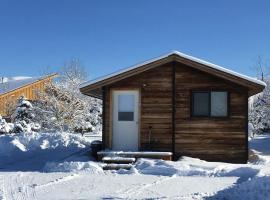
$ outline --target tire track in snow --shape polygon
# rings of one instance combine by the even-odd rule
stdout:
[[[36,193],[34,188],[29,186],[30,185],[25,185],[22,187],[22,191],[24,192],[26,199],[37,200]],[[30,182],[28,179],[28,182],[33,183],[33,181],[34,177],[32,175],[31,180]]]
[[[0,200],[5,200],[4,191],[4,177],[2,176],[0,176]]]
[[[34,176],[29,176],[26,174],[20,173],[16,173],[14,174],[5,174],[4,176],[0,177],[0,200],[36,200],[38,199],[36,195],[36,189],[40,189],[45,187],[54,186],[54,185],[73,180],[74,178],[81,177],[77,174],[73,174],[66,176],[58,178],[47,183],[38,185],[34,183]],[[3,188],[3,191],[1,191],[1,188]]]
[[[58,178],[54,180],[44,184],[36,185],[38,184],[34,184],[30,187],[32,187],[36,189],[50,186],[61,183],[66,182],[67,182],[76,178],[80,177],[80,175],[78,174],[72,174],[64,177]]]
[[[160,179],[155,181],[151,183],[145,184],[139,184],[139,185],[125,190],[121,190],[117,191],[123,198],[130,199],[134,198],[134,195],[140,194],[141,192],[145,192],[145,190],[146,190],[151,193],[160,196],[160,194],[151,190],[147,189],[153,186],[157,186],[158,185],[174,178],[176,177],[167,177],[165,178],[160,178]]]
[[[9,174],[4,176],[4,191],[5,199],[10,200],[8,199],[25,200],[37,200],[36,195],[34,189],[25,184],[33,181],[33,176],[31,179],[29,176],[25,176],[21,173],[17,173],[13,174]]]
[[[23,200],[25,195],[23,195],[21,189],[20,185],[17,184],[21,182],[19,180],[18,182],[18,177],[21,175],[17,173],[12,175],[9,174],[4,176],[4,181],[5,197],[6,199],[10,199]]]

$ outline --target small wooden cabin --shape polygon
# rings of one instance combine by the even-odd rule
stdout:
[[[172,152],[175,160],[184,155],[204,159],[210,161],[220,161],[234,163],[246,163],[248,159],[248,98],[264,90],[265,83],[202,60],[175,51],[168,54],[121,71],[83,84],[80,89],[83,94],[102,99],[103,103],[103,144],[105,149],[128,151],[165,151]]]
[[[14,77],[8,78],[2,77],[0,81],[0,115],[4,117],[9,117],[11,113],[9,113],[12,108],[16,104],[19,97],[22,96],[26,97],[28,100],[32,101],[36,99],[37,97],[37,91],[42,92],[45,88],[46,84],[50,83],[52,80],[56,75],[57,74],[53,74],[51,75],[42,76],[36,77]]]

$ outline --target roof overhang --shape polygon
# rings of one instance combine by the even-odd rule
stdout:
[[[179,62],[191,67],[215,76],[225,79],[243,86],[248,88],[249,93],[249,97],[260,92],[266,87],[265,83],[261,81],[244,75],[225,68],[191,56],[181,53],[177,51],[172,52],[164,55],[147,61],[142,63],[111,74],[91,81],[86,82],[81,85],[80,90],[83,94],[91,96],[98,98],[102,98],[102,89],[103,87],[119,81],[135,75],[162,65],[174,61]]]

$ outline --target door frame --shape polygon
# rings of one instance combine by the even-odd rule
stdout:
[[[113,95],[115,91],[137,91],[138,93],[138,149],[140,152],[141,146],[141,89],[139,88],[111,88],[109,94],[110,92],[110,103],[109,126],[109,148],[112,149],[113,145],[113,108],[114,104],[113,99]]]

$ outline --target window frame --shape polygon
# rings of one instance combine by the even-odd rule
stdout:
[[[193,118],[207,118],[216,119],[214,118],[223,119],[221,118],[225,119],[230,117],[230,92],[227,90],[223,90],[213,89],[209,90],[203,89],[201,89],[196,90],[191,90],[190,95],[191,96],[190,103],[190,117]],[[226,116],[211,116],[211,93],[214,92],[226,92],[227,94],[227,111]],[[209,108],[208,111],[208,115],[195,115],[194,112],[194,93],[207,93],[208,95],[208,104]]]

